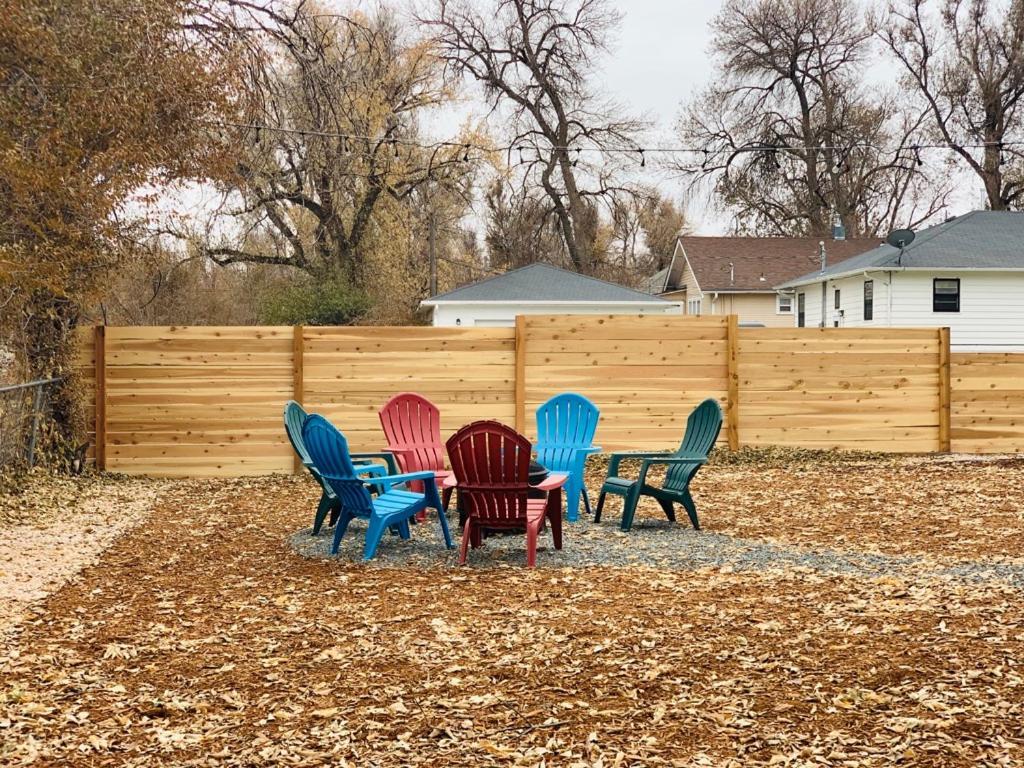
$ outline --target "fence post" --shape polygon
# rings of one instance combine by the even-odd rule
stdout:
[[[304,405],[304,326],[296,324],[293,328],[293,347],[292,351],[293,365],[293,399],[301,405]],[[300,473],[303,468],[302,462],[298,454],[292,450],[293,458],[293,468],[295,473]]]
[[[95,401],[94,407],[95,415],[94,437],[95,443],[94,447],[96,468],[100,471],[106,470],[107,464],[106,448],[107,418],[106,345],[105,325],[96,325],[94,331],[94,353]]]
[[[33,468],[34,464],[34,457],[39,420],[41,413],[44,389],[44,385],[36,385],[33,400],[30,433],[27,450],[26,461],[29,469]]]
[[[727,321],[727,376],[728,380],[727,389],[726,421],[728,445],[731,451],[736,451],[740,447],[738,430],[739,422],[739,400],[738,347],[739,336],[738,323],[738,315],[730,314]]]
[[[515,387],[514,391],[515,403],[515,428],[518,433],[524,433],[525,427],[525,383],[526,325],[526,318],[522,315],[517,315],[515,323]]]
[[[950,327],[942,327],[938,329],[939,339],[939,452],[951,452],[951,368]]]

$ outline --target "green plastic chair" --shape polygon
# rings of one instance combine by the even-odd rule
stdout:
[[[341,511],[341,503],[312,460],[303,438],[302,429],[308,415],[299,403],[291,399],[284,406],[284,422],[287,434],[293,448],[303,464],[323,491],[316,511],[311,533],[316,536],[320,531],[327,516],[330,512],[329,526],[335,526]],[[394,456],[386,451],[378,453],[352,453],[351,457],[360,474],[379,475],[397,475],[398,471]],[[375,460],[383,461],[386,467],[369,463]]]
[[[596,507],[595,522],[600,522],[606,495],[610,493],[624,497],[621,530],[630,531],[640,496],[648,496],[658,500],[669,521],[676,521],[673,503],[681,503],[695,530],[700,528],[695,504],[689,490],[690,482],[707,459],[718,438],[723,420],[721,406],[713,399],[706,399],[695,408],[688,417],[686,431],[679,448],[674,452],[617,452],[611,454],[606,478],[602,486]],[[639,477],[634,480],[618,476],[619,464],[624,459],[642,459]],[[648,484],[646,478],[649,468],[658,465],[667,466],[664,483],[659,487]]]

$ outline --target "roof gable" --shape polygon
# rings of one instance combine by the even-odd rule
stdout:
[[[790,238],[780,237],[763,238],[686,236],[679,238],[679,243],[696,281],[703,292],[729,292],[772,291],[774,285],[807,272],[819,262],[819,246],[824,242],[828,263],[841,262],[878,244],[877,240],[863,238],[847,240],[825,240],[815,237]]]
[[[587,301],[613,303],[628,302],[667,303],[664,299],[602,280],[541,263],[535,263],[432,297],[423,303],[429,305],[440,302],[470,302],[487,301],[504,302],[527,301],[572,302]]]

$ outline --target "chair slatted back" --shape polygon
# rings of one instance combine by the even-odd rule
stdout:
[[[599,410],[588,398],[576,393],[561,393],[548,400],[537,411],[537,460],[549,470],[559,472],[574,471],[579,449],[592,446],[599,418]]]
[[[531,446],[528,440],[513,429],[496,421],[477,421],[463,427],[446,442],[451,468],[456,477],[461,501],[467,514],[483,521],[510,524],[526,520]]]
[[[444,452],[441,440],[439,408],[418,393],[405,392],[393,396],[378,413],[388,446],[394,453],[402,473],[422,471],[436,471],[444,469]]]
[[[304,463],[312,461],[302,435],[303,426],[308,414],[300,404],[293,400],[289,400],[286,404],[284,410],[284,421],[287,435],[295,452]]]
[[[338,497],[346,511],[355,516],[368,516],[372,510],[372,499],[363,481],[358,478],[350,456],[347,440],[337,428],[321,415],[314,414],[307,417],[302,432],[303,439],[313,462],[319,470],[322,477]]]
[[[688,417],[686,431],[677,454],[694,454],[706,458],[716,443],[723,423],[723,415],[720,405],[716,400],[709,398],[699,404]],[[695,469],[689,465],[670,466],[666,475],[665,488],[681,490],[686,487]]]

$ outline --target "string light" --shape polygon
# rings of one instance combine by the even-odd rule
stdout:
[[[884,153],[900,153],[900,147],[888,147],[864,143],[852,143],[847,145],[827,144],[811,146],[767,145],[763,144],[747,147],[732,147],[718,151],[696,146],[629,146],[611,147],[585,146],[551,146],[546,149],[555,152],[573,153],[572,166],[577,165],[583,152],[606,154],[639,154],[640,167],[646,167],[646,153],[701,155],[701,169],[706,171],[714,154],[729,154],[733,156],[742,154],[769,153],[777,165],[777,153],[789,151],[829,151],[839,153],[835,168],[842,169],[850,152],[859,149],[872,150]],[[471,149],[491,153],[518,151],[520,163],[525,163],[524,144],[492,145],[469,143],[462,141],[438,141],[430,142],[398,138],[387,139],[366,135],[226,121],[197,120],[196,122],[217,128],[221,136],[225,128],[245,129],[254,131],[258,143],[266,132],[315,137],[340,139],[342,151],[347,153],[354,148],[354,142],[363,141],[390,144],[397,158],[400,146],[430,150],[449,148],[461,152],[463,161],[468,161]],[[1002,157],[1007,149],[1014,147],[1024,147],[1024,140],[1017,141],[987,142],[957,145],[961,149],[988,149],[996,146]],[[954,146],[947,142],[910,145],[916,164],[923,167],[922,150],[950,150]]]

